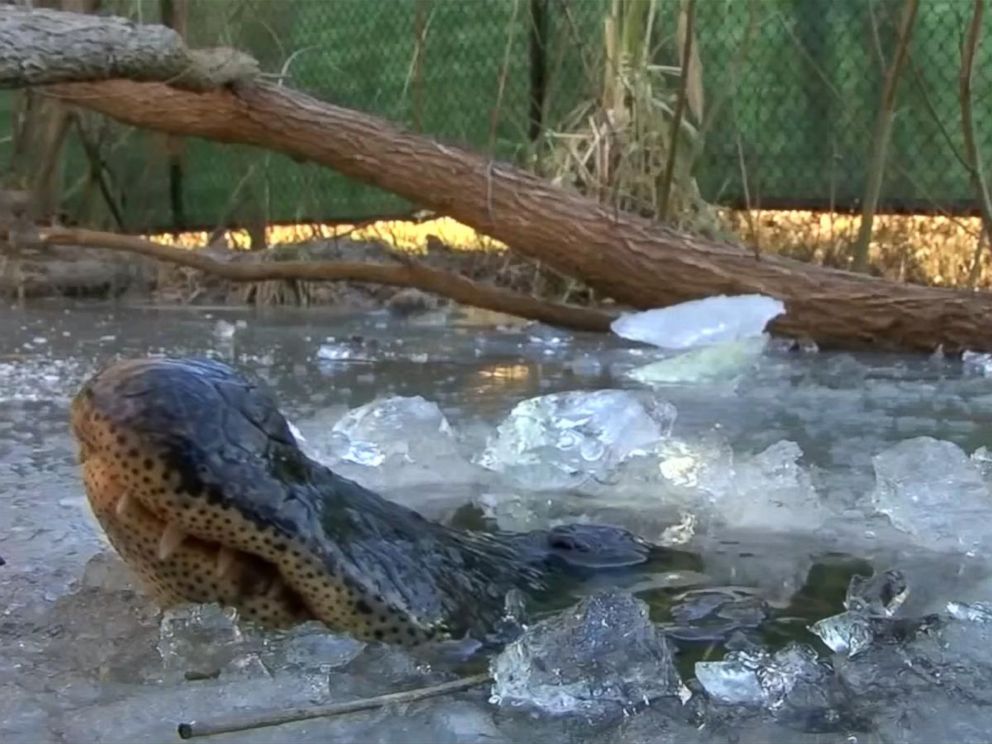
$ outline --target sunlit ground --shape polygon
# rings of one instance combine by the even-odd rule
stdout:
[[[439,218],[423,222],[401,221],[383,221],[360,226],[348,224],[307,224],[270,226],[267,230],[267,241],[269,245],[291,244],[315,240],[328,240],[338,238],[345,238],[357,241],[380,241],[402,251],[421,252],[427,249],[428,238],[432,236],[452,248],[467,250],[505,250],[505,245],[450,218]],[[167,244],[193,248],[205,246],[209,236],[208,232],[193,232],[177,235],[153,235],[154,240]],[[241,230],[233,230],[226,233],[229,245],[238,248],[248,248],[250,244],[248,232]]]
[[[989,286],[991,264],[988,247],[976,251],[981,231],[980,218],[916,215],[879,215],[875,218],[871,248],[872,271],[893,279],[952,286]],[[722,214],[730,233],[765,252],[779,253],[803,260],[840,267],[847,266],[849,259],[849,247],[856,239],[860,223],[860,216],[806,211],[744,211],[723,210]],[[450,218],[440,218],[422,222],[384,221],[359,226],[346,224],[306,224],[269,227],[267,233],[268,244],[276,245],[342,238],[358,241],[380,241],[401,251],[424,252],[432,236],[451,248],[463,250],[505,250],[505,245]],[[158,242],[192,248],[206,245],[208,232],[194,232],[177,235],[152,236]],[[228,245],[246,249],[251,243],[247,232],[235,230],[227,232]],[[977,255],[979,264],[977,274],[974,263]]]

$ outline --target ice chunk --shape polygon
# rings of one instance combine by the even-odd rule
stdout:
[[[811,631],[836,653],[852,658],[879,644],[894,643],[903,643],[917,634],[928,629],[940,620],[938,615],[931,615],[909,618],[896,618],[870,615],[864,612],[848,611],[819,621],[810,627]]]
[[[913,536],[922,545],[937,550],[974,550],[992,544],[987,525],[992,518],[992,502],[987,485],[975,463],[954,443],[927,437],[919,437],[899,443],[874,457],[876,486],[870,497],[876,511],[886,515],[895,527]]]
[[[818,660],[815,650],[808,646],[792,642],[772,655],[760,649],[730,651],[721,662],[697,662],[695,666],[696,678],[711,698],[723,703],[767,708],[773,710],[783,705],[798,685],[819,686],[827,682],[831,672]]]
[[[904,574],[897,570],[888,570],[868,578],[858,575],[851,577],[844,604],[847,611],[821,620],[809,628],[834,652],[852,658],[864,652],[875,643],[898,638],[908,632],[913,632],[914,620],[894,620],[893,617],[909,596],[909,588]]]
[[[631,456],[650,449],[670,434],[677,413],[673,405],[658,400],[645,405],[634,393],[621,390],[600,390],[557,393],[526,400],[516,405],[497,431],[477,461],[483,467],[506,474],[524,486],[536,489],[574,487],[591,478],[605,478],[617,464]]]
[[[804,455],[797,443],[789,441],[780,441],[752,457],[742,460],[733,468],[729,487],[724,490],[710,490],[710,504],[722,520],[738,528],[755,527],[774,531],[795,529],[814,530],[822,524],[826,517],[826,512],[813,485],[810,475],[797,461]],[[712,482],[719,485],[719,480],[713,478]]]
[[[230,608],[222,608],[215,604],[187,605],[166,610],[162,617],[158,647],[165,669],[180,673],[188,679],[214,678],[224,672],[233,673],[263,669],[258,653],[264,648],[261,640],[242,630],[237,621],[237,612]]]
[[[320,345],[317,353],[318,359],[325,361],[340,361],[353,360],[358,356],[356,351],[352,346],[333,343],[329,343]]]
[[[595,717],[630,711],[656,698],[682,695],[683,687],[673,662],[672,652],[662,632],[651,623],[646,603],[629,594],[612,591],[587,597],[572,609],[528,627],[522,636],[506,647],[491,663],[490,669],[494,679],[491,700],[497,704],[533,708],[552,715],[579,714]]]
[[[961,357],[964,370],[971,373],[986,377],[992,376],[992,354],[967,350],[963,352]]]
[[[849,611],[822,619],[810,627],[811,632],[818,636],[833,652],[853,657],[870,648],[875,639],[871,619],[863,613]]]
[[[572,337],[566,332],[560,329],[542,324],[533,324],[526,329],[528,336],[528,341],[532,344],[541,347],[545,347],[546,351],[553,351],[569,345],[572,341]]]
[[[970,622],[986,623],[987,624],[992,623],[992,604],[985,602],[962,603],[960,602],[948,602],[946,606],[948,614],[955,619]]]
[[[705,345],[734,341],[760,336],[769,322],[785,312],[784,304],[779,300],[759,294],[734,296],[718,296],[683,303],[669,307],[623,315],[612,323],[611,330],[620,337],[670,349],[684,349]]]
[[[636,368],[627,373],[628,377],[644,384],[655,385],[682,383],[722,382],[735,382],[760,357],[766,346],[766,337],[758,337],[727,342],[688,351],[679,355]]]
[[[457,454],[457,443],[451,426],[438,406],[420,396],[407,397],[396,396],[377,400],[351,410],[336,423],[332,430],[335,440],[332,444],[332,452],[341,459],[367,466],[382,466],[388,459],[402,462],[429,461],[447,455]]]
[[[852,576],[847,592],[845,602],[846,609],[875,616],[892,617],[908,598],[909,588],[904,574],[897,570],[888,570],[868,578],[857,575]]]
[[[114,552],[102,552],[96,554],[87,561],[80,583],[84,587],[98,588],[110,591],[125,591],[134,589],[134,578],[129,568]]]
[[[233,338],[237,329],[236,325],[222,319],[217,321],[214,327],[214,333],[217,338],[223,340],[228,340]]]

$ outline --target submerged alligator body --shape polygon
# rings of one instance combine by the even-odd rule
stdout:
[[[515,589],[531,595],[547,592],[556,577],[647,564],[660,549],[617,527],[575,524],[531,533],[491,533],[466,531],[435,523],[331,471],[302,453],[269,388],[221,363],[194,359],[137,359],[113,363],[86,382],[72,403],[71,416],[88,500],[110,542],[161,606],[213,602],[237,608],[243,616],[269,626],[284,626],[315,619],[358,638],[410,645],[433,639],[469,636],[484,641],[504,614],[506,592]]]

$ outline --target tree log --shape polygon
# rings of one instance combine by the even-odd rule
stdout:
[[[378,118],[323,102],[286,88],[262,82],[196,94],[163,84],[117,80],[52,86],[51,94],[129,124],[168,133],[257,146],[334,168],[344,174],[391,191],[473,227],[626,304],[645,309],[713,295],[760,292],[784,300],[787,313],[772,323],[773,333],[812,338],[824,348],[835,348],[931,351],[941,346],[950,353],[967,348],[992,352],[992,299],[986,294],[901,284],[771,256],[758,257],[736,245],[699,239],[633,215],[619,214],[595,201],[557,188],[523,170],[402,130]]]
[[[258,72],[257,62],[242,52],[229,48],[189,51],[178,32],[161,25],[139,25],[118,17],[97,17],[53,10],[0,6],[0,88],[7,88],[120,78],[142,81],[167,81],[178,87],[194,90],[207,90],[230,84],[247,82]]]
[[[251,257],[246,260],[219,260],[193,251],[171,247],[140,238],[84,229],[50,227],[39,229],[37,240],[44,245],[82,246],[132,253],[196,269],[235,282],[250,282],[275,280],[330,281],[346,280],[416,288],[466,304],[576,330],[605,332],[615,316],[595,309],[547,302],[522,294],[480,283],[452,273],[431,268],[409,259],[398,265],[337,261],[292,261],[260,262]]]

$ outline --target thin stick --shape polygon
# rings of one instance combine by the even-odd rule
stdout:
[[[992,198],[977,141],[974,123],[972,103],[972,88],[974,64],[981,40],[982,23],[985,0],[975,0],[971,22],[969,24],[967,37],[962,49],[962,64],[959,76],[959,93],[963,136],[966,164],[980,210],[983,232],[992,237]],[[971,287],[976,286],[980,273],[980,254],[981,238],[979,238],[969,283]]]
[[[413,287],[451,299],[459,303],[483,308],[576,330],[606,332],[616,315],[595,308],[552,303],[468,278],[455,273],[432,268],[408,258],[404,264],[396,265],[358,261],[293,261],[217,260],[197,251],[177,248],[136,237],[77,228],[43,227],[37,233],[43,245],[75,245],[131,253],[195,269],[234,282],[253,282],[277,280],[320,281],[357,281],[404,287]]]
[[[204,722],[192,721],[178,724],[178,736],[185,740],[219,734],[274,726],[292,722],[322,717],[329,717],[388,706],[392,704],[418,701],[427,698],[461,691],[485,684],[492,680],[489,674],[477,674],[449,682],[415,689],[351,701],[304,708],[294,708],[241,715],[235,715]]]
[[[899,30],[896,52],[885,74],[881,101],[876,120],[862,206],[862,213],[859,231],[852,253],[852,271],[863,273],[868,269],[870,245],[873,231],[873,224],[886,167],[892,124],[895,112],[897,86],[901,77],[920,0],[905,0]]]
[[[685,40],[681,64],[681,71],[680,82],[672,123],[669,150],[662,185],[660,214],[663,221],[668,222],[671,211],[671,204],[672,186],[679,142],[681,137],[682,120],[688,92],[689,69],[693,45],[695,10],[695,0],[687,0],[682,8],[685,15]]]

